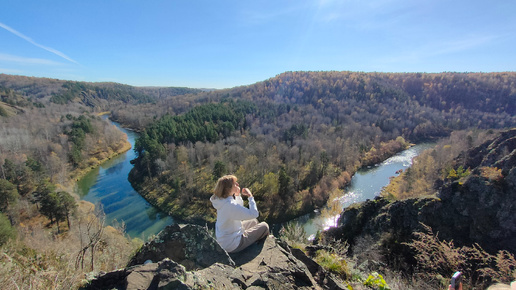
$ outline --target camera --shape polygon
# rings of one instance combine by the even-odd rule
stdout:
[[[451,284],[450,282],[452,289],[453,289],[457,290],[461,282],[463,277],[461,272],[460,271],[456,271],[458,272],[455,272],[453,276],[452,275]]]

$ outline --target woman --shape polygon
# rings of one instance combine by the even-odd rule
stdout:
[[[217,182],[213,195],[210,200],[217,211],[216,232],[216,238],[221,247],[229,253],[239,252],[252,244],[256,241],[268,236],[269,232],[268,224],[264,222],[258,223],[257,218],[259,214],[257,208],[256,203],[251,192],[248,188],[244,188],[241,192],[237,179],[234,175],[227,175],[220,178]],[[240,193],[248,197],[249,204],[249,208],[244,207],[242,198]]]

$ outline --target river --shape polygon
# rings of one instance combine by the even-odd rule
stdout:
[[[104,163],[92,170],[77,182],[78,193],[82,199],[93,203],[97,205],[101,204],[106,215],[106,223],[110,225],[123,221],[126,225],[126,233],[133,238],[137,237],[145,240],[150,236],[156,234],[164,228],[174,222],[171,217],[161,212],[151,205],[133,189],[128,179],[129,173],[133,166],[130,161],[136,157],[134,150],[132,149]],[[118,123],[112,122],[115,125],[128,136],[128,140],[134,149],[135,140],[138,135],[134,132],[120,127]]]
[[[338,200],[341,208],[343,209],[354,203],[365,201],[368,199],[373,199],[381,192],[382,188],[388,184],[391,176],[396,176],[396,171],[401,169],[405,170],[412,165],[412,159],[425,150],[431,148],[434,144],[425,144],[416,145],[393,156],[381,163],[371,167],[362,169],[356,172],[350,183],[343,192],[342,196]],[[288,223],[297,223],[302,226],[309,237],[309,239],[313,239],[318,230],[328,229],[330,227],[336,226],[339,215],[327,217],[321,215],[321,211],[317,210],[312,213],[298,218],[291,221]]]
[[[94,169],[77,182],[78,192],[82,199],[97,204],[101,204],[106,215],[106,223],[111,225],[117,222],[125,221],[128,236],[141,238],[145,240],[150,236],[156,234],[168,225],[174,222],[171,217],[161,212],[151,205],[134,190],[128,180],[128,175],[133,166],[130,161],[136,157],[134,150],[129,150]],[[378,165],[360,170],[354,175],[349,186],[343,192],[338,201],[342,209],[354,203],[372,199],[378,195],[383,187],[389,183],[389,178],[396,175],[396,171],[408,168],[412,163],[412,159],[423,151],[433,146],[432,144],[421,144],[412,147],[395,155]],[[303,226],[307,234],[312,238],[318,230],[326,229],[331,226],[335,226],[339,216],[329,217],[323,217],[318,209],[312,213],[295,219],[288,223],[297,223]],[[121,128],[118,123],[112,122],[123,132],[127,134],[129,141],[133,147],[137,136],[135,132]]]

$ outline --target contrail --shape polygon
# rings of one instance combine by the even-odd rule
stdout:
[[[38,47],[55,54],[71,62],[78,64],[78,62],[77,62],[61,52],[52,48],[44,46],[36,42],[29,37],[4,24],[0,22],[0,27],[1,27],[10,32],[21,38]]]

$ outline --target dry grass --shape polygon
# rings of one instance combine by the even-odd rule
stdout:
[[[503,179],[502,170],[495,167],[482,167],[480,168],[481,174],[481,176],[489,180],[490,181],[498,182],[502,180]]]
[[[306,244],[308,243],[308,238],[306,232],[302,226],[297,223],[290,222],[288,223],[280,229],[280,239],[288,243],[291,247],[300,249],[304,249]]]
[[[459,271],[463,272],[465,278],[464,283],[468,289],[483,289],[493,282],[508,282],[513,281],[516,277],[516,261],[513,255],[506,251],[499,251],[495,256],[485,252],[477,243],[470,247],[465,246],[459,247],[454,246],[453,241],[443,241],[439,240],[437,235],[433,233],[430,227],[423,225],[425,232],[421,232],[415,233],[416,238],[411,242],[406,244],[412,248],[416,253],[415,257],[418,265],[418,271],[417,275],[426,281],[441,281],[443,288],[447,284],[449,279],[444,277],[451,277],[455,271]]]
[[[81,238],[85,239],[84,224],[88,220],[92,220],[96,223],[102,223],[98,216],[89,211],[85,210],[80,210],[77,218],[72,220],[72,228],[58,235],[56,228],[45,228],[49,221],[42,221],[41,217],[25,221],[24,226],[18,229],[18,239],[10,241],[2,246],[0,258],[0,283],[2,289],[75,289],[85,282],[85,278],[91,268],[91,252],[87,252],[84,267],[76,267],[76,260],[81,248]],[[94,263],[93,267],[95,271],[111,271],[115,269],[124,267],[133,251],[140,245],[137,241],[131,241],[124,234],[121,228],[106,227],[94,255]]]

